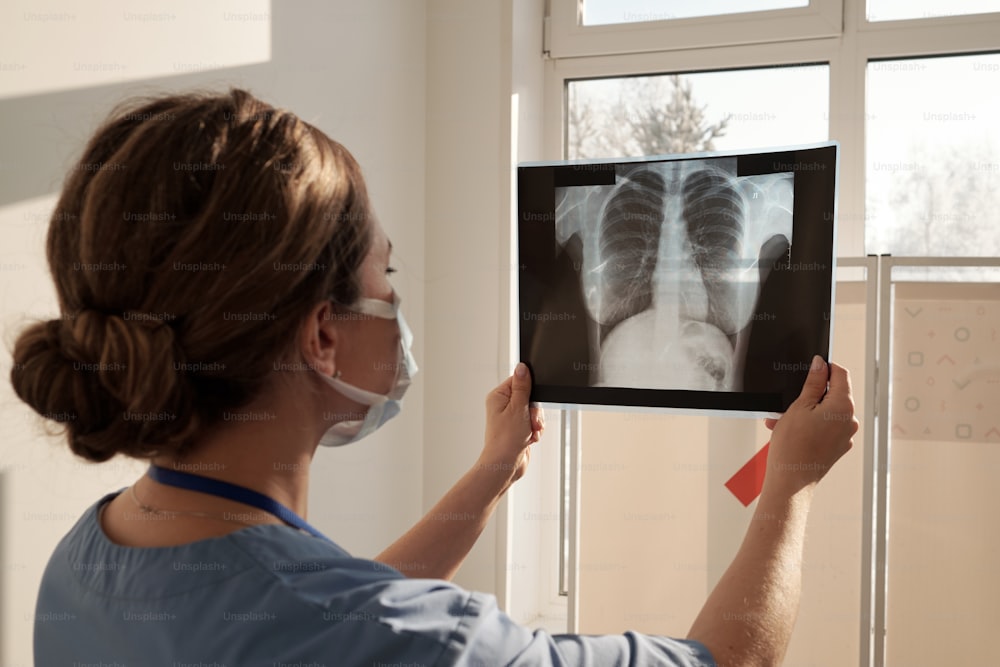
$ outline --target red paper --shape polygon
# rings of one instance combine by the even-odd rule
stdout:
[[[724,484],[745,507],[752,502],[760,495],[765,477],[767,457],[770,442],[768,442],[738,471]]]

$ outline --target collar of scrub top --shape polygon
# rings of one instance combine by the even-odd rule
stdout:
[[[265,495],[242,486],[203,476],[169,469],[154,464],[149,467],[148,475],[159,483],[229,499],[258,508],[277,517],[287,524],[328,542],[332,541],[286,506]]]

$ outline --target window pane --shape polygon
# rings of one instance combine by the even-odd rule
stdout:
[[[886,639],[886,665],[997,665],[996,642],[984,641],[1000,623],[1000,607],[997,603],[996,555],[1000,550],[1000,530],[995,511],[1000,505],[1000,489],[995,482],[1000,471],[1000,391],[1000,350],[997,327],[1000,318],[1000,284],[940,284],[896,282],[893,297],[889,465]]]
[[[756,11],[804,7],[809,5],[809,0],[678,0],[674,1],[658,0],[587,0],[584,4],[583,25],[602,25],[667,20],[696,17],[715,16]]]
[[[1000,254],[1000,132],[995,121],[1000,117],[1000,54],[870,62],[867,71],[866,158],[866,252],[909,256],[991,256]]]
[[[867,17],[870,22],[879,21],[927,18],[995,12],[1000,11],[1000,0],[952,0],[945,2],[938,0],[868,0],[867,7]]]
[[[829,69],[826,64],[671,75],[583,80],[568,83],[567,158],[618,157],[779,146],[824,141],[828,136]]]

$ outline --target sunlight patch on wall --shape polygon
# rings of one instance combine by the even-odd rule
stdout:
[[[100,3],[80,3],[69,0],[7,0],[0,9],[0,99],[160,77],[186,74],[270,61],[271,55],[271,0],[215,0],[209,4],[198,0],[161,0],[139,4],[125,0],[106,0]]]

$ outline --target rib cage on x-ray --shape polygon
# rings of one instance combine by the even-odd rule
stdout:
[[[792,173],[736,177],[734,159],[618,165],[615,185],[566,188],[560,193],[556,211],[557,238],[563,241],[574,233],[583,240],[582,289],[589,313],[600,329],[594,335],[601,367],[595,384],[732,391],[740,389],[741,337],[748,330],[761,285],[774,258],[761,256],[762,246],[773,237],[792,238]]]
[[[735,178],[718,171],[706,169],[694,172],[685,178],[682,189],[683,215],[693,251],[693,260],[700,270],[709,298],[707,321],[728,335],[736,334],[745,324],[741,310],[739,282],[735,273],[748,267],[744,259],[743,247],[747,218],[746,205],[740,192],[735,188]]]
[[[610,328],[623,319],[651,307],[653,298],[653,273],[657,263],[659,242],[663,219],[665,182],[661,174],[642,168],[623,181],[608,200],[601,217],[598,241],[599,270],[603,271],[604,277],[601,300],[606,306],[602,309],[601,322]]]

